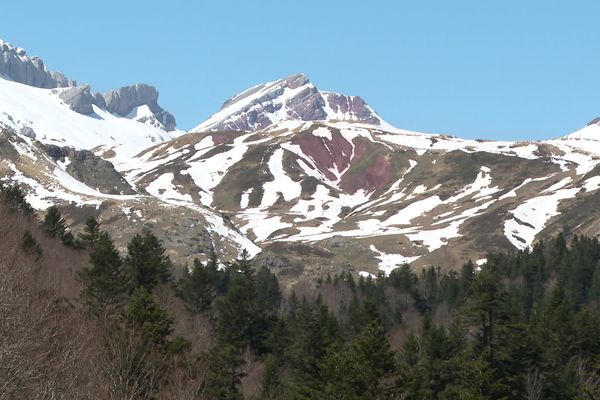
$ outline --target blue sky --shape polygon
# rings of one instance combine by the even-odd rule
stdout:
[[[326,0],[287,1],[283,0],[157,1],[106,0],[96,2],[55,0],[51,1],[11,1],[1,6],[0,38],[25,48],[30,55],[40,55],[48,66],[101,91],[136,82],[147,82],[159,88],[161,105],[175,114],[180,128],[189,129],[216,111],[224,100],[250,86],[302,71],[321,89],[361,96],[394,126],[428,132],[449,133],[468,138],[533,139],[556,137],[573,131],[600,114],[600,1],[460,1],[382,1]]]

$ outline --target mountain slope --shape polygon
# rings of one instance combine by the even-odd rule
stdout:
[[[364,275],[390,271],[406,262],[418,267],[431,264],[456,267],[475,255],[482,264],[486,251],[528,248],[536,241],[562,231],[597,235],[600,231],[596,205],[600,195],[600,126],[597,119],[578,131],[559,139],[535,142],[485,141],[407,131],[389,126],[361,98],[320,91],[302,74],[252,87],[227,101],[220,111],[188,133],[173,131],[175,119],[158,105],[158,91],[147,85],[136,85],[101,95],[67,80],[66,87],[45,88],[19,83],[12,68],[0,81],[0,169],[4,181],[18,181],[27,189],[28,198],[38,210],[58,202],[71,223],[80,225],[89,214],[96,215],[118,240],[146,226],[158,231],[177,259],[189,260],[217,247],[224,259],[235,258],[244,247],[274,268],[317,275],[352,268]],[[20,50],[8,48],[7,52],[43,72],[48,69]]]
[[[447,266],[457,266],[474,254],[484,258],[486,251],[494,249],[525,248],[541,237],[565,228],[575,231],[589,227],[590,221],[575,226],[559,219],[564,212],[588,201],[600,187],[599,144],[590,127],[561,139],[538,142],[501,142],[466,140],[443,135],[432,135],[355,122],[318,121],[306,122],[288,120],[254,132],[221,131],[189,134],[156,146],[140,155],[139,168],[129,171],[127,179],[165,199],[177,198],[183,201],[210,206],[228,214],[237,226],[269,252],[290,256],[301,243],[326,252],[314,262],[350,264],[371,273],[381,270],[387,272],[405,262],[421,265],[442,263]]]

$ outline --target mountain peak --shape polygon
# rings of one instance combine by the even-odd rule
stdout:
[[[4,76],[13,81],[35,87],[48,89],[62,87],[69,87],[76,86],[76,82],[66,77],[62,73],[49,71],[40,57],[30,57],[23,48],[15,47],[11,44],[0,39],[0,76]]]
[[[253,86],[225,101],[218,112],[214,114],[208,119],[191,130],[193,132],[224,130],[255,131],[286,120],[314,121],[319,120],[345,120],[361,122],[378,125],[384,122],[364,100],[357,96],[349,96],[332,92],[319,91],[305,74],[296,74],[278,80]]]

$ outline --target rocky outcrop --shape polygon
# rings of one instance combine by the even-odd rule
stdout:
[[[0,40],[0,74],[16,82],[22,83],[31,86],[42,88],[51,88],[75,86],[76,82],[65,77],[62,73],[49,71],[40,57],[29,57],[24,49],[14,47],[8,43]]]
[[[72,110],[81,114],[88,115],[94,113],[92,105],[96,105],[104,109],[106,106],[104,99],[101,95],[92,94],[89,85],[83,85],[81,86],[76,86],[60,91],[59,96],[65,103],[69,105]]]
[[[167,111],[161,108],[158,104],[158,98],[159,94],[155,87],[145,84],[134,84],[136,85],[126,86],[119,89],[108,92],[103,95],[106,105],[106,109],[112,113],[124,117],[130,117],[140,106],[147,106],[152,115],[142,115],[136,118],[138,121],[151,124],[158,122],[165,130],[170,131],[175,130],[176,122],[174,116]],[[156,119],[153,122],[152,118]]]
[[[335,120],[345,120],[361,122],[377,125],[383,122],[371,108],[359,97],[319,91],[304,74],[298,74],[276,81],[255,86],[237,95],[226,101],[218,112],[191,131],[195,132],[225,130],[252,131],[262,129],[286,119],[306,121]]]
[[[356,120],[367,123],[376,125],[381,123],[381,120],[374,114],[372,110],[364,100],[357,96],[350,96],[329,92],[323,92],[322,95],[330,109],[335,113],[344,116],[348,115],[353,116]]]
[[[76,179],[97,190],[102,193],[111,194],[134,194],[136,193],[123,177],[116,171],[112,163],[101,158],[86,150],[76,150],[70,147],[62,147],[54,145],[44,144],[43,147],[46,153],[56,161],[68,162],[65,171]]]
[[[600,123],[600,117],[598,117],[589,122],[586,126],[597,125],[599,125]]]

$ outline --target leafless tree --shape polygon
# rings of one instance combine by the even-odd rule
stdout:
[[[580,392],[581,398],[592,400],[600,400],[600,365],[594,365],[593,361],[588,357],[582,356],[577,356],[574,360],[575,370]]]
[[[542,373],[536,368],[532,368],[527,372],[526,379],[526,384],[527,400],[543,400],[543,385],[544,379]]]

